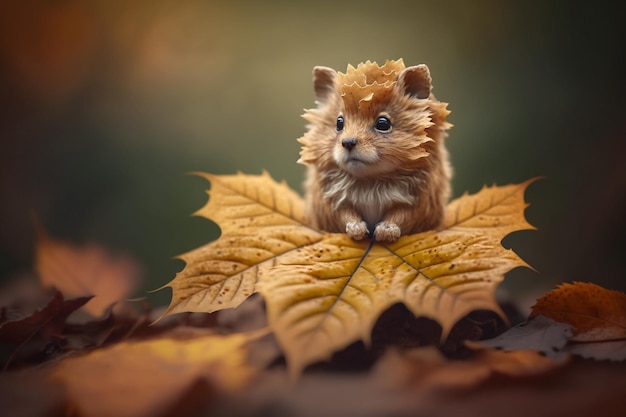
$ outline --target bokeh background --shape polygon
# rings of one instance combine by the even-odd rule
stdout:
[[[184,173],[199,170],[220,174],[269,172],[300,191],[305,168],[296,164],[299,148],[296,140],[305,131],[302,110],[313,105],[311,70],[315,64],[345,70],[347,64],[403,57],[407,65],[429,64],[437,98],[450,103],[452,128],[448,143],[455,168],[454,193],[475,192],[484,184],[506,184],[544,176],[527,191],[527,217],[539,230],[516,233],[504,241],[537,270],[513,270],[503,287],[515,294],[538,294],[563,281],[591,281],[616,289],[626,289],[624,241],[626,234],[626,111],[624,67],[626,33],[617,2],[458,0],[317,1],[81,0],[0,0],[0,272],[3,280],[31,266],[33,251],[33,213],[51,235],[78,243],[97,241],[140,262],[146,281],[139,294],[167,283],[184,264],[173,257],[217,238],[218,230],[209,220],[189,216],[206,202],[206,182]],[[168,293],[151,295],[157,304],[169,301]]]

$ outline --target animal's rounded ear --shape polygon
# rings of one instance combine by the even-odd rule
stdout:
[[[335,91],[335,85],[337,76],[337,72],[332,68],[320,66],[316,66],[313,70],[313,81],[315,94],[317,101],[321,103],[325,103],[330,93]]]
[[[400,88],[404,90],[406,94],[421,99],[429,98],[431,91],[432,81],[428,67],[424,64],[405,68],[398,77],[398,83]]]

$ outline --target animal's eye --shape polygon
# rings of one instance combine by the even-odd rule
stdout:
[[[339,131],[343,130],[344,126],[344,120],[343,116],[338,116],[336,124],[336,128],[338,132]]]
[[[376,120],[375,127],[376,130],[382,132],[387,132],[391,130],[392,126],[391,122],[387,117],[383,117],[381,116]]]

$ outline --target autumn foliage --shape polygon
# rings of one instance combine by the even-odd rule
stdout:
[[[531,318],[542,315],[551,318],[556,321],[569,324],[573,327],[574,332],[572,340],[580,342],[589,342],[619,340],[626,340],[626,294],[607,290],[597,285],[590,283],[577,282],[573,284],[565,283],[541,297],[532,308]]]
[[[196,213],[219,224],[221,238],[180,256],[187,264],[166,287],[173,289],[171,303],[163,313],[141,301],[128,301],[138,281],[135,264],[97,245],[77,246],[51,238],[40,228],[36,264],[39,282],[28,290],[39,297],[30,304],[13,303],[1,307],[0,340],[7,354],[3,356],[4,373],[0,377],[0,406],[7,415],[136,416],[188,415],[225,406],[232,415],[275,404],[289,404],[311,414],[327,413],[370,415],[458,414],[447,397],[461,392],[490,393],[487,381],[545,381],[544,390],[566,379],[570,388],[604,400],[606,416],[623,397],[624,373],[614,376],[612,368],[580,361],[579,357],[620,362],[626,358],[626,295],[588,283],[563,284],[537,300],[527,321],[501,332],[508,320],[494,294],[510,269],[527,266],[512,250],[502,247],[501,240],[513,231],[533,229],[524,218],[524,192],[533,180],[519,184],[485,187],[474,195],[465,194],[449,204],[444,224],[437,230],[406,236],[392,244],[353,241],[345,235],[326,233],[312,228],[303,220],[301,196],[267,174],[219,176],[199,173],[211,183],[208,203]],[[359,357],[368,359],[357,364],[362,373],[338,379],[333,372]],[[322,364],[332,373],[318,384],[307,369]],[[578,374],[614,378],[603,389]],[[332,404],[325,400],[328,390],[342,392],[342,401]],[[583,398],[568,394],[573,412]],[[356,389],[358,402],[346,399]]]
[[[380,315],[395,303],[403,303],[417,316],[424,316],[440,322],[444,339],[457,321],[474,310],[490,310],[501,313],[493,295],[507,270],[526,264],[512,251],[504,249],[499,242],[510,232],[531,228],[524,218],[524,191],[531,181],[518,185],[485,188],[475,196],[466,195],[450,203],[444,223],[439,230],[405,237],[392,244],[357,242],[342,234],[329,234],[313,229],[304,222],[301,198],[282,183],[276,183],[265,173],[260,176],[243,175],[225,176],[201,175],[211,181],[209,203],[197,213],[216,222],[222,230],[221,239],[181,256],[188,266],[168,285],[174,290],[168,314],[184,311],[209,312],[237,306],[253,293],[261,292],[267,307],[269,325],[286,355],[292,371],[297,374],[307,365],[328,358],[333,352],[359,340],[368,341],[373,326]]]

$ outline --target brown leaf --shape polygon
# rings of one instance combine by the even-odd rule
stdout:
[[[69,300],[65,300],[60,292],[56,291],[53,297],[46,306],[24,317],[0,322],[0,342],[14,345],[13,352],[4,365],[5,369],[26,360],[30,356],[41,356],[46,343],[55,338],[61,337],[69,315],[87,303],[92,297],[83,297]]]
[[[22,318],[4,321],[0,322],[0,341],[12,343],[20,343],[33,336],[34,333],[43,332],[50,334],[60,334],[68,316],[89,301],[93,297],[83,297],[69,300],[65,300],[62,294],[57,291],[46,306]]]
[[[560,367],[567,362],[553,360],[542,355],[535,351],[525,350],[519,350],[508,352],[491,349],[480,349],[470,358],[463,360],[447,360],[435,347],[424,347],[403,352],[397,351],[390,351],[377,363],[373,377],[382,380],[392,387],[398,387],[411,386],[419,389],[422,393],[432,391],[468,390],[477,386],[497,375],[513,378],[522,378],[542,375]]]
[[[580,342],[593,342],[626,339],[626,295],[620,292],[608,290],[591,283],[576,282],[572,284],[566,283],[561,285],[537,300],[536,304],[532,307],[531,318],[541,315],[551,318],[558,322],[570,324],[574,327],[574,335],[570,340]]]
[[[39,226],[35,258],[35,267],[43,286],[57,288],[67,297],[94,296],[92,300],[84,306],[84,311],[96,317],[101,317],[109,307],[126,299],[137,287],[139,283],[139,269],[136,263],[128,257],[114,256],[98,245],[92,244],[82,246],[77,246],[51,238]]]
[[[213,311],[237,306],[254,292],[261,292],[267,305],[269,323],[287,357],[292,374],[296,375],[308,364],[328,358],[333,352],[359,340],[368,342],[373,325],[382,312],[397,302],[403,302],[415,315],[432,318],[440,323],[445,337],[457,321],[474,310],[490,310],[500,313],[494,294],[505,273],[514,267],[527,266],[513,251],[502,248],[501,241],[510,232],[532,228],[524,219],[524,191],[532,181],[501,187],[485,187],[476,195],[466,195],[450,203],[444,225],[438,230],[404,237],[391,245],[353,241],[344,234],[330,234],[315,230],[304,223],[301,198],[282,183],[276,183],[265,173],[259,176],[242,175],[220,176],[200,174],[211,181],[210,202],[197,213],[216,222],[222,230],[221,239],[181,256],[188,265],[167,285],[174,291],[167,314],[185,311]]]

